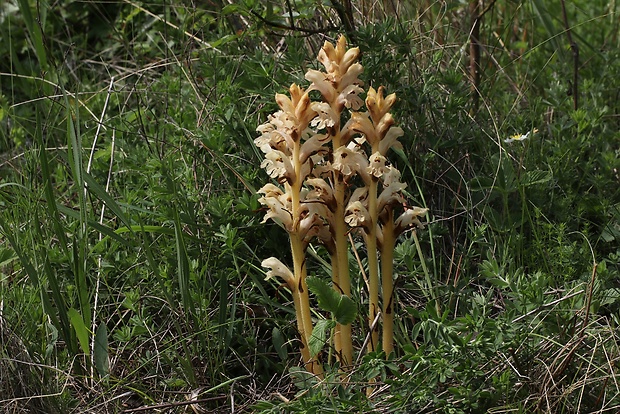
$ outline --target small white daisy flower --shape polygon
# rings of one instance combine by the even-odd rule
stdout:
[[[529,131],[525,134],[518,134],[512,135],[508,138],[503,141],[506,143],[510,143],[516,141],[523,141],[527,139],[532,135],[537,133],[538,129],[535,128],[533,131]]]

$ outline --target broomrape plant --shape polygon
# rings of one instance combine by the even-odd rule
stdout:
[[[408,206],[402,192],[407,186],[400,181],[400,171],[386,159],[389,148],[401,148],[398,138],[404,134],[389,112],[396,99],[395,93],[384,97],[384,87],[367,89],[365,102],[361,99],[363,83],[358,77],[364,69],[358,61],[359,48],[347,49],[345,37],[341,36],[335,45],[326,42],[317,56],[325,71],[309,70],[304,77],[312,84],[305,90],[294,83],[289,89],[290,95],[275,94],[280,110],[269,116],[268,121],[256,129],[261,135],[254,142],[266,156],[261,165],[278,184],[268,183],[258,191],[263,195],[258,201],[268,209],[263,222],[272,219],[288,232],[293,261],[292,270],[275,257],[266,258],[261,265],[268,269],[267,278],[277,276],[283,279],[293,296],[302,358],[306,369],[318,377],[322,377],[323,367],[318,356],[326,341],[326,331],[333,329],[333,347],[341,369],[345,370],[354,362],[351,326],[357,309],[351,298],[351,285],[349,267],[349,233],[361,234],[367,247],[368,281],[368,326],[371,330],[367,352],[377,351],[379,346],[379,320],[382,321],[382,348],[388,356],[393,350],[393,253],[397,237],[406,229],[423,226],[419,219],[427,213],[426,208]],[[306,252],[310,242],[322,243],[330,257],[333,289],[320,278],[307,277]],[[312,321],[308,287],[317,297],[319,307],[331,313],[333,320]],[[320,99],[314,101],[309,94],[313,92],[320,95]]]

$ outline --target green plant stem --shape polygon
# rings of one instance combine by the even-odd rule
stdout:
[[[368,259],[369,291],[369,314],[368,318],[370,327],[375,319],[379,308],[379,268],[378,257],[377,234],[378,211],[377,202],[377,186],[378,182],[376,178],[372,176],[372,180],[369,185],[368,204],[368,210],[371,221],[367,235],[366,240]],[[371,333],[371,338],[368,344],[368,352],[376,351],[379,337],[378,329],[375,328]]]
[[[393,352],[394,340],[394,336],[393,327],[394,323],[393,286],[393,269],[394,251],[396,240],[394,230],[393,211],[390,210],[389,216],[386,222],[383,226],[383,243],[381,247],[381,272],[383,300],[383,316],[382,347],[387,357]]]

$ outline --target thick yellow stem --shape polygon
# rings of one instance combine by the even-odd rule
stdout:
[[[334,252],[330,254],[331,263],[332,279],[333,285],[335,290],[340,294],[339,283],[339,267],[337,254]],[[338,359],[341,363],[342,344],[341,337],[342,339],[341,325],[337,324],[334,330],[334,336],[333,340],[334,342],[334,347]]]
[[[322,367],[316,357],[311,355],[308,345],[312,333],[313,327],[310,308],[308,290],[306,282],[305,248],[299,232],[299,224],[301,219],[300,212],[301,202],[300,200],[303,181],[301,174],[300,149],[301,145],[297,140],[293,149],[293,159],[296,176],[294,181],[291,186],[291,211],[293,219],[293,224],[289,235],[291,247],[291,251],[293,258],[295,285],[293,289],[294,302],[296,310],[297,322],[302,344],[301,351],[305,366],[308,371],[318,376],[322,376]]]
[[[393,256],[396,239],[394,233],[393,213],[390,211],[388,219],[383,228],[383,243],[381,251],[381,268],[382,288],[383,316],[382,346],[387,358],[392,353],[394,344],[393,331],[394,320],[393,273]]]
[[[369,185],[368,202],[368,210],[371,222],[369,225],[369,229],[366,240],[368,259],[369,291],[369,326],[371,326],[377,315],[379,308],[379,269],[378,258],[377,235],[377,223],[378,219],[377,204],[377,180],[373,178]],[[367,352],[372,352],[376,351],[379,337],[378,327],[374,328],[371,333],[371,338],[367,347]]]
[[[334,213],[334,234],[337,263],[337,277],[333,277],[335,288],[345,295],[351,298],[351,286],[348,257],[349,247],[347,238],[348,226],[344,220],[346,204],[345,205],[346,188],[346,184],[342,175],[338,172],[334,171],[333,179],[334,181],[334,194],[336,205],[336,210]],[[339,355],[341,367],[349,366],[353,361],[352,331],[351,324],[343,325],[337,323],[336,330],[336,334],[339,339],[335,342],[337,355]],[[332,147],[335,152],[341,146],[340,122],[333,126]],[[338,106],[331,106],[335,109]]]
[[[293,290],[293,294],[297,320],[298,329],[300,333],[302,345],[301,352],[304,363],[307,370],[320,377],[322,374],[322,368],[316,356],[311,355],[308,345],[313,328],[310,309],[308,289],[306,283],[306,276],[305,255],[302,242],[296,234],[291,234],[290,239],[294,265],[294,273],[296,284]]]
[[[349,246],[347,239],[347,233],[348,229],[344,220],[344,203],[345,191],[344,184],[340,179],[336,183],[336,190],[335,194],[337,205],[334,221],[335,221],[335,239],[338,275],[337,280],[337,288],[345,295],[351,297],[351,286],[349,270],[348,255]],[[352,335],[351,324],[345,325],[337,324],[337,330],[340,335],[340,349],[336,348],[340,358],[340,363],[342,367],[349,366],[352,362],[353,355],[352,346]]]

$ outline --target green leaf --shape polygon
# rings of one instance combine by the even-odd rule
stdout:
[[[80,313],[74,308],[70,308],[68,311],[68,315],[70,319],[71,324],[75,331],[80,344],[81,348],[85,355],[90,355],[89,344],[89,332]]]
[[[355,320],[357,313],[357,307],[351,298],[345,295],[341,295],[336,310],[332,313],[337,322],[343,325],[347,325],[351,323]]]
[[[327,339],[327,331],[333,329],[336,323],[332,320],[319,320],[316,324],[312,331],[312,335],[310,337],[308,346],[312,357],[316,356],[326,343]]]
[[[306,280],[309,289],[317,298],[319,307],[323,310],[334,313],[337,310],[341,295],[337,292],[325,281],[317,277],[307,277]]]
[[[317,277],[308,277],[306,280],[309,290],[317,297],[319,307],[323,310],[330,312],[337,322],[344,325],[350,324],[355,318],[357,314],[357,308],[354,302],[348,297],[335,291],[326,281]]]
[[[553,177],[552,173],[548,171],[535,170],[529,171],[524,175],[522,183],[523,187],[528,187],[533,185],[542,184],[549,182]]]
[[[109,365],[108,342],[108,335],[107,326],[102,322],[97,328],[95,336],[94,353],[94,358],[95,366],[100,377],[104,377],[108,376],[109,372]]]
[[[272,331],[272,339],[273,345],[280,358],[284,361],[288,360],[287,346],[283,336],[278,327],[274,327]]]

